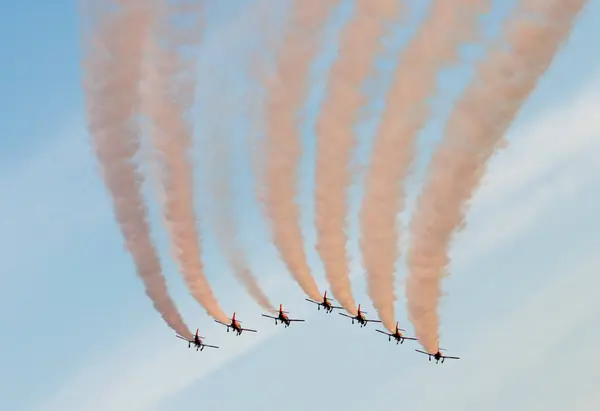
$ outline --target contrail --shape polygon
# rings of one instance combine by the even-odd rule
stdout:
[[[99,19],[98,26],[87,41],[83,64],[85,69],[83,87],[85,92],[89,131],[91,135],[95,152],[100,164],[104,181],[113,201],[113,209],[128,250],[132,256],[137,273],[142,280],[147,294],[153,302],[155,308],[171,328],[183,337],[193,338],[189,330],[169,296],[158,256],[151,239],[141,187],[143,178],[132,161],[140,146],[140,131],[135,116],[140,104],[139,87],[141,75],[142,50],[147,37],[152,11],[145,0],[117,0],[104,5],[105,9],[93,16]],[[110,10],[115,5],[118,10]]]
[[[425,19],[403,51],[386,98],[386,105],[375,138],[371,161],[365,177],[365,193],[360,213],[360,221],[362,237],[360,243],[363,260],[366,269],[367,291],[384,326],[391,332],[395,332],[394,305],[394,273],[399,254],[399,235],[397,229],[396,216],[404,210],[405,193],[403,182],[413,161],[415,144],[419,131],[426,123],[430,115],[427,99],[435,92],[437,72],[446,65],[454,62],[457,58],[458,47],[466,40],[476,35],[477,17],[489,7],[490,0],[434,0]]]
[[[330,73],[327,93],[316,125],[317,139],[317,149],[315,187],[316,226],[318,235],[317,250],[323,262],[326,276],[334,296],[349,314],[356,314],[356,307],[351,290],[346,249],[347,236],[345,232],[345,221],[348,209],[346,202],[346,190],[351,180],[348,165],[355,142],[353,127],[359,111],[365,100],[360,88],[373,67],[373,60],[380,50],[379,40],[386,32],[386,23],[398,17],[400,2],[395,0],[357,0],[353,15],[342,31],[338,57],[334,63]]]
[[[438,326],[437,305],[440,294],[440,281],[449,262],[447,252],[452,233],[464,224],[465,208],[481,178],[487,161],[491,156],[520,107],[535,87],[538,79],[550,65],[556,52],[569,34],[576,16],[585,4],[585,0],[556,1],[522,0],[515,18],[508,21],[503,38],[508,42],[491,51],[490,55],[478,66],[473,80],[457,103],[447,124],[443,141],[435,153],[410,226],[412,238],[407,257],[409,272],[406,289],[409,318],[414,327],[417,338],[428,352],[435,352],[438,347]]]
[[[266,166],[263,175],[264,199],[266,214],[271,222],[273,241],[289,271],[307,296],[318,301],[321,295],[310,271],[306,258],[300,224],[300,214],[298,206],[295,202],[296,186],[296,175],[301,155],[301,146],[297,128],[297,111],[303,103],[308,89],[307,83],[310,65],[318,50],[318,36],[328,16],[340,0],[329,0],[313,1],[295,0],[292,6],[291,19],[284,37],[280,54],[278,58],[275,77],[267,86],[266,121]]]
[[[164,193],[163,214],[175,256],[186,284],[191,294],[204,308],[208,314],[217,320],[227,322],[228,318],[220,308],[203,273],[203,264],[200,257],[200,245],[194,208],[193,169],[188,153],[192,140],[192,126],[186,116],[194,101],[196,76],[195,53],[191,53],[190,60],[185,60],[184,47],[193,47],[199,40],[200,27],[201,1],[197,0],[183,4],[165,1],[161,5],[160,17],[155,21],[152,39],[148,46],[150,64],[146,64],[144,102],[145,110],[149,117],[151,138],[159,167],[160,179]],[[181,25],[179,29],[172,27],[176,24]]]
[[[211,205],[213,226],[218,245],[221,251],[225,256],[236,278],[243,286],[253,299],[264,309],[270,311],[275,311],[269,300],[260,287],[251,271],[243,250],[239,246],[237,242],[234,214],[234,206],[235,200],[233,196],[234,192],[231,184],[230,161],[226,152],[224,137],[222,134],[214,136],[212,140],[215,148],[212,164],[213,177],[211,187],[213,196]]]

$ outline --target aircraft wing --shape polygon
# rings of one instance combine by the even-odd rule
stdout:
[[[368,319],[364,321],[368,322],[381,323],[381,321],[379,320],[370,320]]]
[[[403,336],[402,338],[408,340],[418,341],[417,340],[417,338],[407,337]]]
[[[244,328],[241,328],[242,331],[255,332],[257,332],[257,330],[248,329]]]
[[[188,340],[188,339],[176,334],[176,337],[189,342],[193,342],[193,340]]]
[[[220,347],[212,345],[202,344],[205,348],[206,347],[218,349]]]
[[[393,334],[380,330],[374,330],[376,331],[383,334],[390,336],[393,336]]]
[[[341,309],[344,307],[338,306],[333,306],[332,304],[331,308],[337,309]]]
[[[223,325],[228,326],[230,326],[230,324],[224,323],[215,319],[215,323],[216,322]]]
[[[264,314],[260,314],[264,317],[265,317],[273,319],[278,319],[278,317],[276,317]]]
[[[318,302],[307,298],[304,299],[307,301],[318,305],[322,304]]]
[[[447,356],[442,356],[442,358],[449,359],[457,359],[457,360],[461,358],[457,357]]]
[[[434,355],[421,350],[416,349],[414,350],[420,353],[422,353],[428,355]]]
[[[350,318],[355,318],[355,317],[348,315],[345,313],[337,313],[340,315]]]
[[[303,322],[306,320],[300,319],[289,319],[290,322]]]

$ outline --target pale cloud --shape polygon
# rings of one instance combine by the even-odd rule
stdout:
[[[84,410],[91,411],[133,411],[150,409],[171,396],[186,389],[195,381],[226,365],[258,344],[280,330],[270,328],[253,335],[244,335],[238,338],[227,333],[210,339],[210,343],[222,346],[219,350],[206,350],[200,353],[186,347],[184,343],[173,338],[169,343],[165,341],[163,328],[152,336],[145,330],[139,332],[144,338],[134,338],[113,352],[101,355],[102,361],[93,361],[74,375],[72,379],[50,399],[40,404],[33,409],[48,411]],[[236,344],[227,344],[226,339],[234,338]],[[148,344],[152,337],[156,337],[157,344]]]
[[[600,403],[600,392],[595,388],[588,396],[578,399],[574,403],[569,409],[571,411],[597,411],[598,407]],[[592,366],[596,368],[600,368],[600,362],[596,359]],[[597,372],[594,377],[596,381],[600,381],[600,376]]]
[[[595,154],[600,151],[600,118],[597,114],[597,108],[600,103],[600,82],[594,79],[578,94],[570,100],[548,109],[532,121],[512,131],[510,148],[500,152],[490,163],[482,185],[474,197],[468,213],[468,229],[458,234],[452,248],[453,260],[458,266],[474,255],[483,256],[494,248],[507,244],[512,238],[528,230],[544,217],[544,212],[553,202],[572,197],[587,189],[592,182],[600,177],[600,165]],[[487,221],[493,215],[493,222]]]
[[[575,268],[560,266],[556,267],[557,271],[569,275],[559,275],[557,279],[548,284],[521,306],[517,306],[504,318],[492,318],[479,330],[476,337],[462,355],[460,363],[447,361],[444,365],[453,376],[449,379],[448,372],[413,376],[417,384],[426,382],[436,387],[435,395],[423,395],[422,399],[410,409],[417,410],[429,410],[443,407],[453,409],[462,409],[493,398],[501,388],[516,376],[540,366],[542,362],[554,356],[552,352],[557,343],[569,339],[579,325],[592,321],[598,310],[597,291],[600,286],[600,277],[596,275],[600,262],[600,256],[594,256]]]
[[[71,410],[102,411],[135,411],[148,410],[189,387],[195,382],[207,376],[249,352],[261,343],[282,331],[282,327],[261,327],[258,333],[243,334],[239,338],[225,332],[224,328],[214,335],[210,334],[206,342],[221,347],[217,350],[207,349],[200,353],[188,348],[185,343],[170,336],[166,338],[163,324],[159,324],[155,327],[144,327],[137,330],[123,342],[113,349],[102,353],[94,353],[85,363],[54,395],[35,406],[31,411],[67,411]],[[271,274],[265,291],[270,292],[277,290],[279,297],[285,301],[291,300],[281,281],[274,279],[279,276]],[[301,318],[309,318],[316,313],[307,304],[294,307],[294,316]],[[245,313],[240,318],[257,317],[255,306],[246,304],[237,307],[239,313]],[[232,296],[233,300],[240,301],[242,296]],[[253,324],[243,323],[251,328]]]
[[[600,144],[598,137],[600,133],[600,117],[595,114],[600,98],[600,75],[584,83],[584,87],[573,96],[564,99],[561,103],[549,108],[534,122],[529,122],[509,132],[508,137],[510,150],[501,150],[490,163],[490,167],[477,196],[478,207],[498,207],[502,199],[511,198],[556,169],[591,150],[596,150]]]

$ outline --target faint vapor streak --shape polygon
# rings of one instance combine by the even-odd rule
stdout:
[[[253,299],[264,309],[271,312],[275,311],[269,300],[260,287],[250,268],[244,252],[238,243],[236,236],[234,205],[235,204],[234,191],[231,181],[231,157],[227,154],[225,136],[221,134],[212,138],[215,151],[211,168],[214,176],[211,183],[212,199],[212,220],[216,239],[220,250],[224,254],[235,277],[243,286]]]

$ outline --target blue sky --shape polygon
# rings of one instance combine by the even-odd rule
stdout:
[[[453,242],[451,274],[444,282],[445,296],[440,304],[442,345],[463,360],[437,367],[413,351],[411,341],[397,347],[369,327],[360,330],[338,315],[326,316],[308,304],[278,258],[254,198],[247,149],[249,130],[259,136],[259,127],[245,114],[261,98],[251,77],[243,75],[262,35],[276,32],[281,13],[274,11],[270,30],[258,22],[257,1],[208,2],[206,36],[199,64],[202,101],[213,97],[229,108],[216,113],[211,104],[198,103],[194,157],[202,161],[209,133],[229,124],[238,200],[235,217],[240,225],[239,239],[270,298],[308,321],[283,330],[259,315],[261,311],[234,280],[202,219],[210,198],[200,189],[209,171],[199,166],[197,204],[204,241],[203,256],[211,285],[226,313],[237,311],[246,326],[259,329],[259,334],[234,337],[209,318],[187,293],[173,262],[152,190],[148,190],[153,229],[170,289],[188,324],[222,349],[198,354],[174,338],[146,298],[112,215],[110,200],[99,178],[86,131],[80,86],[78,19],[73,1],[0,2],[0,43],[6,63],[0,66],[0,127],[3,137],[0,141],[0,248],[0,323],[3,327],[0,342],[0,409],[39,411],[160,411],[192,406],[223,410],[246,408],[299,410],[341,407],[350,410],[383,410],[395,406],[420,411],[443,407],[449,410],[558,410],[589,411],[597,409],[600,329],[592,326],[599,316],[600,221],[596,217],[600,204],[600,166],[596,160],[600,142],[600,56],[589,47],[599,36],[600,0],[590,1],[569,40],[517,118],[507,136],[511,144],[491,161],[483,185],[472,202],[467,227]],[[300,176],[306,251],[321,289],[326,286],[314,244],[311,190],[314,137],[311,128],[335,46],[335,33],[352,3],[348,1],[340,9],[323,41],[323,51],[314,64],[302,135],[306,150]],[[465,63],[445,71],[440,77],[440,91],[432,101],[436,116],[420,136],[421,153],[410,187],[416,194],[430,150],[434,147],[452,102],[468,77],[481,46],[465,47]],[[374,98],[365,122],[358,127],[361,144],[357,152],[357,182],[360,176],[381,96],[397,53],[424,9],[421,5],[404,26],[393,32],[381,61],[382,72],[370,84]],[[358,184],[351,189],[350,244],[354,295],[371,312],[357,250],[356,212],[361,189]],[[405,268],[399,263],[396,314],[404,329],[412,329],[406,318],[402,288]],[[492,35],[507,3],[497,2],[484,23]]]

